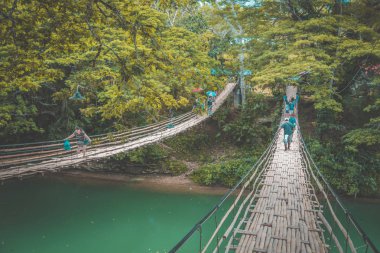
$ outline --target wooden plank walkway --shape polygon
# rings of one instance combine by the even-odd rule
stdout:
[[[304,168],[298,146],[298,136],[294,133],[292,146],[289,151],[284,151],[283,136],[282,132],[277,139],[277,146],[271,163],[266,170],[261,184],[262,186],[259,192],[254,195],[252,203],[246,211],[244,217],[234,232],[234,238],[238,241],[238,245],[231,245],[227,248],[227,252],[271,252],[286,253],[309,252],[326,252],[325,246],[321,237],[322,231],[318,223],[317,215],[320,210],[315,201],[316,198],[310,184],[308,175]]]
[[[297,132],[293,133],[293,142],[289,151],[284,150],[283,136],[284,136],[282,129],[276,140],[276,148],[271,161],[265,169],[263,178],[260,183],[259,191],[255,193],[242,218],[235,228],[233,235],[226,248],[225,252],[249,253],[253,252],[284,253],[322,253],[327,252],[320,223],[317,217],[321,212],[302,157]],[[294,89],[288,88],[288,98],[296,94]]]
[[[161,127],[147,135],[149,136],[144,135],[140,138],[135,138],[134,140],[119,144],[96,148],[89,150],[86,158],[77,157],[77,155],[69,155],[59,158],[50,158],[40,162],[11,167],[0,170],[0,180],[5,180],[10,178],[19,177],[40,173],[42,174],[46,172],[54,172],[63,168],[70,167],[86,162],[102,159],[112,156],[119,153],[128,151],[163,140],[167,138],[172,137],[189,129],[199,124],[209,118],[209,115],[200,116],[193,113],[190,117],[186,117],[186,120],[177,124],[174,128]],[[235,87],[237,83],[228,83],[225,88],[218,96],[213,107],[213,113],[224,103]]]

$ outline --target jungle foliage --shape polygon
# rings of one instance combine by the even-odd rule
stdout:
[[[258,8],[239,8],[239,19],[246,32],[242,35],[251,39],[245,44],[248,64],[255,72],[250,81],[255,87],[268,88],[275,94],[281,93],[284,87],[289,84],[298,86],[302,96],[312,101],[315,110],[314,129],[313,133],[307,133],[315,140],[310,142],[310,147],[317,163],[336,188],[351,195],[375,193],[379,191],[380,153],[379,97],[380,89],[380,42],[379,38],[380,26],[380,19],[377,13],[380,11],[380,2],[370,0],[354,0],[347,3],[340,1],[266,1]],[[299,74],[307,71],[306,75]]]
[[[311,101],[315,112],[312,131],[304,134],[309,136],[309,145],[315,160],[336,188],[351,195],[379,192],[380,126],[380,60],[379,34],[380,30],[380,3],[376,0],[325,0],[301,1],[295,0],[279,1],[265,0],[250,4],[245,1],[145,0],[69,0],[65,1],[43,0],[38,1],[18,0],[5,0],[0,3],[0,102],[0,137],[3,143],[21,142],[26,140],[62,138],[76,125],[81,125],[90,133],[97,133],[144,124],[166,118],[171,110],[179,113],[189,109],[195,95],[190,91],[195,87],[210,88],[223,86],[227,80],[226,74],[235,76],[242,68],[252,70],[253,74],[245,77],[248,99],[254,91],[267,92],[280,99],[286,85],[292,84],[298,86],[301,93],[301,113],[303,99]],[[251,121],[258,115],[268,113],[260,98],[252,96],[254,103],[248,102],[252,107],[239,108],[235,121],[225,121],[219,114],[220,135],[227,134],[230,141],[250,146],[266,142],[271,127],[261,129]],[[85,100],[77,101],[69,99],[78,88]],[[223,75],[210,76],[211,68],[220,70]],[[189,139],[182,147],[193,146]]]
[[[214,124],[217,130],[216,134],[207,133],[208,138],[206,143],[199,142],[200,146],[206,147],[205,144],[208,143],[209,155],[209,159],[202,163],[198,169],[193,172],[191,176],[194,181],[206,185],[220,185],[230,187],[236,184],[249,170],[265,149],[272,138],[278,127],[280,115],[281,100],[275,102],[261,94],[248,94],[245,107],[234,108],[229,106],[222,108],[217,111],[209,125]],[[220,158],[215,157],[211,152],[217,150],[220,145],[224,150],[228,146],[235,150],[228,155]]]
[[[184,0],[173,1],[87,0],[70,0],[66,1],[44,0],[39,1],[17,0],[5,0],[0,3],[0,89],[0,136],[3,142],[15,142],[29,139],[63,137],[77,125],[82,125],[89,133],[104,132],[109,129],[119,129],[159,120],[163,116],[167,116],[170,110],[180,110],[187,107],[192,97],[191,89],[200,86],[205,89],[224,84],[225,80],[210,75],[210,67],[219,65],[216,61],[208,55],[212,39],[216,36],[207,27],[201,16],[195,18],[191,15],[198,7],[196,1]],[[75,101],[69,99],[77,89],[84,97],[84,101]]]
[[[154,144],[149,146],[139,148],[131,151],[127,153],[120,153],[113,157],[116,161],[112,161],[124,165],[123,167],[137,167],[140,169],[135,169],[137,175],[143,171],[148,171],[162,174],[162,173],[174,175],[179,175],[187,171],[187,166],[180,160],[176,159],[170,151],[162,147],[163,146],[158,144]]]
[[[206,185],[222,185],[227,187],[231,187],[235,185],[248,171],[251,167],[254,160],[252,159],[230,159],[226,161],[221,161],[217,163],[213,163],[207,164],[203,166],[192,174],[192,178],[195,182],[200,183]]]
[[[254,90],[269,91],[279,99],[285,88],[289,84],[298,86],[302,98],[313,103],[314,111],[313,128],[304,134],[310,137],[310,147],[317,163],[336,188],[351,195],[364,194],[372,194],[379,192],[380,152],[379,98],[380,88],[380,42],[379,38],[380,26],[380,2],[372,0],[333,1],[327,0],[305,1],[291,0],[287,1],[255,1],[257,4],[246,4],[254,1],[210,1],[213,8],[212,15],[208,15],[208,19],[215,32],[225,39],[230,41],[230,47],[219,54],[233,56],[232,66],[239,66],[238,58],[243,54],[245,59],[244,68],[252,70],[254,75],[245,78]],[[234,134],[239,135],[239,129],[234,129]],[[242,124],[237,122],[233,125]]]

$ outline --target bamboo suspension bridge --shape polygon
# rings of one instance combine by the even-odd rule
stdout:
[[[173,248],[170,252],[230,252],[249,253],[253,252],[272,253],[318,253],[337,252],[341,253],[372,252],[379,252],[360,226],[344,207],[315,164],[303,140],[298,122],[293,137],[293,143],[290,150],[284,152],[283,143],[283,132],[279,126],[271,143],[248,173],[221,199],[219,203],[190,230]],[[143,127],[135,128],[128,131],[91,136],[94,142],[88,150],[86,159],[75,156],[75,151],[63,151],[62,141],[56,141],[0,146],[0,181],[32,175],[53,172],[82,163],[101,159],[160,141],[185,131],[207,119],[208,115],[202,116],[189,112],[177,117]],[[220,107],[235,87],[236,83],[229,83],[217,98],[213,111]],[[295,97],[296,88],[288,86],[287,97]],[[167,128],[168,123],[176,127]],[[282,119],[286,116],[283,112]]]
[[[68,151],[63,151],[63,141],[61,140],[46,142],[38,142],[25,144],[9,145],[4,145],[0,146],[0,182],[12,178],[21,178],[25,176],[36,174],[41,174],[58,171],[64,168],[75,166],[81,163],[97,160],[112,156],[116,154],[128,151],[154,143],[176,135],[189,129],[208,119],[210,115],[199,115],[189,112],[173,118],[143,127],[135,128],[128,131],[111,133],[92,136],[93,144],[88,148],[87,157],[83,158],[77,157],[75,149],[76,145],[73,145],[74,150]],[[229,83],[216,99],[212,111],[216,111],[224,102],[236,85],[235,83]],[[169,123],[172,127],[168,128]]]
[[[211,252],[216,253],[223,252],[230,253],[234,252],[245,253],[316,253],[337,252],[341,253],[374,252],[379,252],[360,226],[344,207],[339,199],[322,175],[312,159],[303,140],[298,122],[293,137],[293,143],[290,150],[285,151],[283,141],[284,134],[279,127],[271,143],[249,172],[224,196],[216,206],[193,227],[187,235],[181,239],[170,252]],[[297,88],[289,86],[287,90],[287,98],[295,97]],[[281,122],[286,116],[284,111]],[[338,219],[343,215],[344,219]]]

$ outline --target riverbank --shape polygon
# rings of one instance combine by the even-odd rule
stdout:
[[[87,184],[127,184],[132,187],[138,189],[146,189],[161,192],[190,193],[195,194],[222,195],[226,193],[229,189],[225,187],[215,186],[203,186],[195,183],[185,175],[176,176],[158,175],[134,175],[111,173],[103,173],[80,171],[63,171],[63,172],[52,174],[51,177],[59,177],[65,179],[65,180],[80,181]]]

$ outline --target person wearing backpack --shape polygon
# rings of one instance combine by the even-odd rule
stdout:
[[[280,127],[284,129],[284,136],[283,143],[284,141],[285,151],[286,151],[290,149],[290,144],[292,141],[292,136],[294,127],[292,123],[290,123],[288,118],[285,118],[285,122]]]

